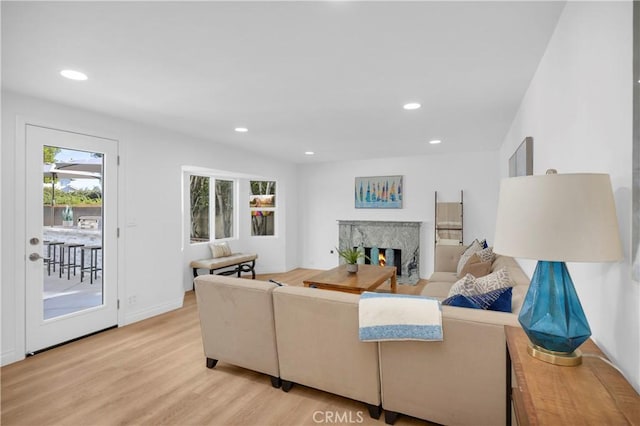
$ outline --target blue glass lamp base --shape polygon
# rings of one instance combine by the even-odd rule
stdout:
[[[533,355],[537,352],[546,353],[551,359],[555,356],[575,358],[571,354],[591,335],[591,331],[568,271],[564,262],[539,261],[536,267],[530,286],[519,315],[519,322],[534,346],[528,352],[534,356],[545,361],[554,363],[545,356]],[[563,365],[577,365],[581,362],[565,364],[558,362]]]

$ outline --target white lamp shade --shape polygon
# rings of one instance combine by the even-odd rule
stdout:
[[[601,262],[616,261],[622,259],[622,253],[614,200],[609,175],[605,174],[549,174],[502,179],[498,207],[494,248],[494,252],[514,257],[548,261]]]

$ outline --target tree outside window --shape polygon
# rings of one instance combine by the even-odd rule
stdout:
[[[233,237],[233,206],[234,202],[233,192],[234,182],[227,180],[215,180],[215,238],[218,239],[229,238]]]
[[[191,243],[209,241],[210,237],[209,228],[209,195],[210,177],[192,175],[190,178],[190,206],[191,228],[190,239]]]
[[[251,236],[271,236],[275,235],[276,194],[276,181],[250,181],[250,186],[251,192],[249,201],[251,218]]]
[[[191,230],[190,239],[191,243],[210,241],[212,235],[217,239],[234,238],[234,189],[235,181],[218,179],[205,176],[191,175],[190,180],[190,200]],[[213,203],[213,210],[209,207]]]

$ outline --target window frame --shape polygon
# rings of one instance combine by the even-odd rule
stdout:
[[[239,240],[239,229],[238,225],[239,219],[239,179],[235,177],[222,176],[200,172],[188,172],[189,183],[193,176],[203,177],[209,179],[208,198],[209,196],[209,210],[208,214],[209,224],[209,239],[205,241],[193,241],[191,235],[191,192],[189,192],[189,214],[188,218],[189,222],[189,229],[188,242],[190,246],[194,246],[204,244],[208,244],[214,242]],[[224,181],[228,181],[232,182],[233,188],[232,187],[233,201],[232,206],[233,210],[232,217],[233,222],[232,227],[232,236],[223,238],[216,238],[215,219],[216,212],[215,193],[215,188],[217,180]]]
[[[248,181],[248,187],[249,191],[248,195],[249,201],[251,196],[256,194],[252,194],[251,186],[252,182],[274,182],[275,186],[274,196],[275,196],[275,207],[252,207],[249,203],[249,238],[278,238],[278,227],[276,218],[277,218],[279,214],[278,210],[280,205],[278,195],[280,183],[275,179],[270,179],[250,178]],[[273,235],[252,235],[252,228],[251,219],[254,211],[269,211],[273,212]]]

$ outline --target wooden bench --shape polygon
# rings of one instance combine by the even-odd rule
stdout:
[[[251,272],[252,276],[252,279],[255,279],[255,261],[258,257],[257,254],[235,253],[228,256],[209,259],[196,260],[191,262],[190,266],[193,270],[194,277],[198,277],[198,269],[208,269],[210,274],[214,274],[214,271],[227,268],[234,267],[233,269],[220,272],[218,275],[229,275],[236,274],[239,278],[242,272]]]

